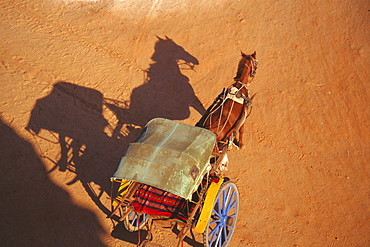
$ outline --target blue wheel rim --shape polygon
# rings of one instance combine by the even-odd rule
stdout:
[[[146,214],[137,215],[135,212],[131,212],[128,216],[130,224],[134,226],[135,227],[137,227],[145,222],[146,216],[147,218]]]
[[[224,247],[228,245],[230,241],[236,225],[239,203],[239,196],[238,191],[236,185],[232,182],[226,182],[220,189],[217,195],[212,212],[205,234],[206,246],[209,247]]]

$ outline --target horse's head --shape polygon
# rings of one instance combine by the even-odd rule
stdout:
[[[155,45],[155,51],[151,58],[152,60],[157,62],[158,63],[162,62],[167,63],[171,63],[176,62],[177,65],[181,64],[185,64],[189,66],[189,67],[193,69],[194,65],[198,65],[199,61],[193,56],[189,53],[183,48],[177,44],[171,39],[166,36],[165,35],[165,39],[161,38],[157,36],[158,40]]]
[[[248,83],[249,77],[254,77],[256,73],[258,62],[258,60],[256,60],[256,52],[250,55],[244,54],[246,53],[241,52],[241,54],[242,58],[240,59],[236,76],[234,79],[235,81],[240,82],[246,84]]]

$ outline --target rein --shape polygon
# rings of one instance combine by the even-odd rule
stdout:
[[[235,139],[235,137],[237,133],[246,120],[250,115],[252,111],[252,101],[255,95],[255,93],[250,99],[248,94],[246,97],[244,94],[240,93],[240,96],[243,100],[243,109],[238,118],[234,124],[231,128],[219,142],[225,144],[230,143],[230,141],[232,145],[233,141],[231,140]],[[239,81],[242,85],[235,94],[236,96],[244,86],[245,88],[246,86],[247,85]],[[229,115],[225,122],[226,124],[228,120],[233,108],[233,105],[229,111]],[[226,137],[228,136],[230,132],[232,132],[230,136]],[[250,109],[248,113],[247,112],[248,108]],[[247,89],[247,93],[249,94],[249,92]],[[235,101],[232,99],[234,104]]]

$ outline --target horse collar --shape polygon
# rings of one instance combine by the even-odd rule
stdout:
[[[236,102],[236,103],[243,104],[249,100],[248,95],[244,95],[240,90],[244,87],[244,84],[241,88],[237,88],[234,86],[230,88],[227,90],[227,94],[225,100],[228,99],[230,99]],[[249,94],[249,92],[247,89],[247,94]]]

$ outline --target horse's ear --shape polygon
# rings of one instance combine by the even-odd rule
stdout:
[[[242,56],[246,56],[246,54],[242,51],[240,51]]]
[[[254,53],[252,55],[253,58],[256,59],[256,51],[254,51]]]
[[[165,39],[163,39],[156,35],[157,39],[163,41]]]
[[[172,40],[167,36],[164,37],[168,40]]]

